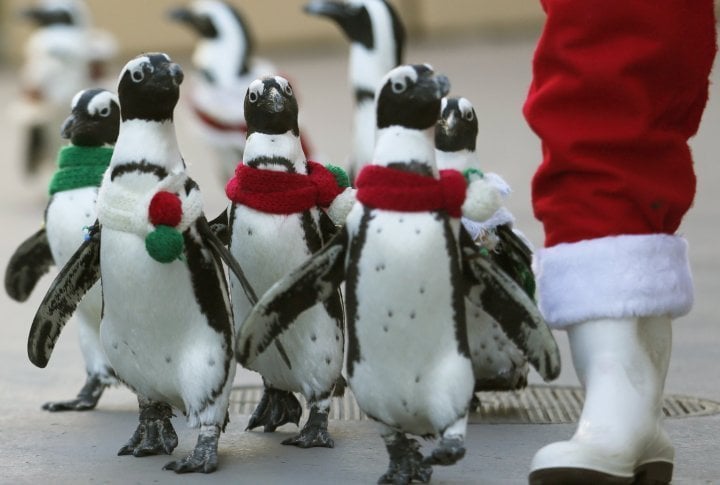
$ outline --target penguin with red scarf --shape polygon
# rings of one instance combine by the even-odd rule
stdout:
[[[347,377],[361,410],[379,424],[391,463],[378,483],[428,482],[434,465],[452,465],[464,456],[467,415],[475,382],[467,337],[465,297],[482,307],[496,319],[544,379],[553,379],[560,373],[559,348],[532,301],[513,279],[479,251],[459,221],[461,216],[483,221],[499,208],[499,194],[480,179],[468,184],[460,171],[438,171],[435,163],[434,128],[440,111],[441,99],[450,90],[447,77],[435,74],[429,65],[404,65],[390,71],[379,88],[377,100],[377,139],[373,163],[358,174],[356,200],[341,230],[318,252],[265,293],[243,324],[236,340],[236,356],[243,365],[254,366],[276,350],[279,337],[294,330],[295,318],[308,308],[332,298],[344,281],[348,336]],[[418,442],[405,434],[440,438],[435,449],[425,458]]]
[[[307,160],[301,144],[298,122],[298,105],[291,86],[285,78],[274,76],[253,81],[246,92],[244,109],[248,127],[248,137],[242,162],[236,167],[235,176],[227,183],[226,192],[232,203],[230,210],[230,251],[243,266],[246,275],[256,294],[261,294],[320,249],[337,230],[336,225],[342,223],[355,198],[344,171]],[[333,447],[334,443],[327,430],[328,414],[334,389],[344,390],[344,380],[341,375],[344,355],[344,317],[341,293],[337,290],[322,303],[309,307],[301,314],[292,316],[292,327],[278,332],[272,346],[259,359],[241,364],[262,374],[265,385],[264,395],[249,422],[248,430],[262,425],[267,433],[288,422],[299,423],[302,409],[293,392],[302,393],[311,410],[308,420],[298,435],[289,438],[282,443],[302,447]],[[254,305],[231,274],[231,294],[237,331]]]

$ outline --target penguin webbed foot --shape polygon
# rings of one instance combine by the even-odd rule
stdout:
[[[305,425],[299,434],[283,441],[282,445],[291,445],[303,448],[319,447],[334,448],[334,440],[331,438],[327,428],[328,424],[328,410],[321,411],[315,406],[311,406],[310,415]]]
[[[164,403],[152,403],[142,408],[140,414],[140,422],[133,435],[127,443],[118,451],[118,455],[131,455],[138,457],[161,454],[171,454],[178,444],[178,438],[170,419],[173,415],[171,406]]]
[[[407,438],[403,433],[393,433],[392,435],[384,436],[386,446],[390,459],[388,470],[382,475],[378,481],[379,484],[393,484],[397,485],[410,483],[413,481],[418,481],[422,483],[428,483],[432,475],[432,468],[430,464],[426,462],[420,450],[420,445],[416,440]]]
[[[447,466],[452,465],[464,457],[466,450],[464,446],[464,439],[458,436],[442,437],[439,444],[429,457],[425,458],[424,462],[428,465],[438,465]]]
[[[88,376],[84,385],[79,392],[76,399],[64,401],[52,401],[43,404],[42,409],[52,412],[65,411],[82,411],[91,410],[95,408],[104,391],[109,386],[103,383],[100,374],[93,374]]]
[[[211,473],[217,469],[218,463],[218,455],[217,453],[220,430],[220,426],[210,426],[201,430],[195,447],[193,451],[183,459],[172,461],[166,464],[163,468],[165,470],[171,470],[177,473],[188,473],[192,472]]]
[[[302,413],[302,408],[299,402],[292,392],[266,387],[260,402],[253,413],[245,430],[251,430],[260,426],[264,427],[263,432],[274,432],[276,428],[287,423],[293,423],[298,426]]]

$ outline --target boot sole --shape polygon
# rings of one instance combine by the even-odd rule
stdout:
[[[591,483],[598,485],[663,485],[668,484],[672,481],[673,463],[658,461],[643,464],[636,468],[634,477],[621,477],[590,469],[563,467],[540,469],[531,472],[529,476],[529,485],[584,485]]]

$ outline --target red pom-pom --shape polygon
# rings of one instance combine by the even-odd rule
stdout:
[[[174,227],[180,223],[182,216],[182,203],[178,196],[172,193],[165,191],[160,191],[155,194],[152,199],[149,206],[149,220],[154,226],[163,225]]]

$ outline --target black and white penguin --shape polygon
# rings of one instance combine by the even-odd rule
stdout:
[[[140,406],[140,424],[119,454],[144,455],[170,453],[177,445],[177,437],[170,420],[174,407],[186,415],[191,426],[200,428],[197,444],[190,455],[164,467],[179,472],[213,472],[217,467],[218,436],[226,424],[230,389],[235,372],[233,349],[234,336],[229,298],[220,258],[231,259],[221,242],[214,236],[202,212],[202,202],[197,184],[188,177],[175,134],[173,115],[183,77],[182,69],[163,53],[141,54],[126,64],[119,78],[118,93],[121,109],[121,125],[115,149],[98,194],[97,211],[99,224],[59,274],[38,310],[29,336],[28,349],[31,362],[43,368],[64,324],[80,297],[100,277],[102,282],[103,314],[100,331],[102,346],[118,378],[137,393]]]
[[[102,73],[99,67],[113,57],[116,51],[115,41],[109,33],[92,27],[90,13],[85,3],[79,0],[42,0],[35,5],[22,11],[23,17],[37,27],[28,40],[25,48],[23,65],[20,72],[21,96],[11,105],[11,113],[21,127],[24,139],[22,156],[25,173],[31,175],[36,173],[44,160],[54,155],[62,145],[62,140],[55,132],[66,115],[67,107],[76,93],[90,85],[97,85],[101,81]]]
[[[323,208],[333,214],[339,205],[347,209],[336,219],[341,222],[351,206],[343,201],[353,191],[339,186],[333,173],[321,165],[307,160],[301,146],[298,122],[298,105],[291,86],[285,78],[274,76],[255,80],[249,86],[245,100],[245,113],[248,124],[248,137],[243,160],[225,191],[232,202],[230,215],[231,253],[242,264],[250,284],[260,294],[320,249],[337,229]],[[265,384],[265,392],[248,425],[248,430],[261,425],[268,432],[285,423],[299,421],[302,409],[292,392],[302,393],[308,404],[311,414],[299,434],[287,439],[282,443],[303,447],[333,447],[334,443],[327,430],[328,414],[334,388],[341,379],[344,343],[344,318],[341,295],[338,290],[322,304],[315,305],[293,318],[292,328],[278,333],[273,345],[251,364],[240,360],[244,366],[261,373]],[[231,292],[237,333],[253,304],[231,276]]]
[[[497,208],[486,186],[467,183],[459,171],[438,172],[435,164],[434,127],[440,111],[441,98],[448,92],[449,82],[425,64],[393,68],[379,88],[377,106],[378,138],[373,159],[376,164],[364,167],[357,180],[357,200],[342,229],[320,251],[263,295],[244,323],[235,350],[241,360],[252,364],[274,345],[277,335],[292,328],[292,318],[308,307],[331,296],[344,280],[348,336],[347,372],[349,384],[362,411],[379,423],[391,462],[379,483],[407,483],[413,480],[429,481],[433,464],[450,465],[463,457],[468,407],[475,386],[467,337],[464,298],[470,298],[508,327],[506,331],[544,378],[555,378],[559,372],[559,354],[555,341],[530,298],[509,278],[480,253],[460,225],[459,215],[482,217]],[[439,444],[429,457],[423,458],[417,441],[405,433],[426,437],[440,436]]]
[[[84,229],[92,226],[96,219],[95,205],[99,186],[112,154],[112,146],[117,139],[120,119],[120,111],[116,95],[103,89],[88,89],[78,93],[71,103],[72,114],[61,127],[62,136],[71,142],[58,153],[58,168],[50,183],[50,199],[45,212],[44,227],[19,246],[6,268],[5,285],[8,294],[17,301],[26,301],[39,278],[54,265],[61,269],[84,240]],[[87,380],[75,399],[45,403],[42,408],[49,411],[86,410],[95,408],[105,388],[117,382],[100,343],[99,331],[102,307],[101,285],[95,284],[79,303],[75,314],[81,349],[86,368]]]
[[[352,180],[365,164],[371,163],[374,149],[376,124],[375,115],[375,92],[388,71],[402,63],[405,40],[405,29],[399,16],[391,4],[385,0],[349,0],[345,1],[315,0],[305,6],[305,11],[310,14],[328,17],[337,23],[351,43],[349,58],[349,80],[354,97],[353,134],[352,150],[348,162]]]
[[[524,355],[507,337],[496,321],[481,308],[471,304],[468,300],[466,311],[468,323],[468,335],[476,382],[476,391],[507,390],[522,388],[527,384],[528,365]],[[471,177],[482,177],[504,197],[509,195],[510,187],[498,174],[482,171],[476,151],[476,142],[478,134],[478,119],[472,103],[465,97],[442,99],[441,114],[435,128],[436,161],[439,169],[454,169],[466,173],[471,170]],[[534,298],[534,279],[531,268],[531,249],[524,236],[513,230],[514,217],[507,208],[501,207],[486,220],[476,221],[466,218],[461,219],[465,228],[472,238],[511,276],[518,275],[517,283],[528,290],[528,296]]]
[[[268,61],[254,56],[254,42],[248,23],[238,9],[228,3],[218,0],[195,0],[185,7],[173,9],[169,14],[172,19],[190,27],[199,37],[192,56],[194,70],[188,96],[194,124],[216,155],[223,182],[231,177],[236,164],[241,160],[247,134],[247,125],[242,101],[250,83],[260,77],[276,73],[276,68]]]

